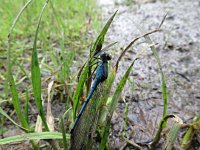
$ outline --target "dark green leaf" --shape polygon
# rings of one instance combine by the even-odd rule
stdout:
[[[18,95],[18,94],[15,83],[13,77],[12,72],[10,72],[10,86],[12,97],[12,103],[16,111],[17,116],[21,123],[24,128],[29,128],[28,124],[25,119],[24,116],[24,114],[23,116],[21,110],[20,101]]]
[[[35,34],[34,42],[33,47],[31,63],[31,69],[32,79],[33,91],[37,108],[40,116],[41,116],[42,120],[46,130],[49,130],[46,121],[42,105],[41,94],[41,75],[38,61],[37,46],[37,42],[39,27],[41,20],[43,14],[46,6],[47,6],[48,1],[47,0],[41,11],[38,22]]]
[[[91,53],[94,55],[92,56],[96,55],[99,51],[101,51],[103,43],[104,43],[104,38],[113,20],[117,12],[117,10],[110,18],[107,22],[100,34],[97,38],[92,48]]]
[[[86,79],[87,77],[88,69],[88,65],[86,65],[83,72],[82,73],[79,80],[76,90],[76,92],[75,92],[73,100],[74,100],[73,109],[73,116],[74,114],[73,118],[75,119],[76,115],[77,107],[78,109],[79,99],[83,91],[83,87]]]

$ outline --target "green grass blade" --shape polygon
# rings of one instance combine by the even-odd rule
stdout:
[[[8,35],[8,38],[10,38],[10,36],[19,18],[23,12],[29,5],[32,1],[33,0],[29,0],[22,8],[18,14],[17,15],[15,19],[12,24],[11,28]]]
[[[76,90],[76,92],[75,92],[73,100],[74,100],[73,109],[73,118],[74,120],[76,116],[76,112],[79,104],[79,99],[82,93],[84,84],[87,77],[88,70],[88,66],[87,63],[83,72],[80,77]]]
[[[101,106],[106,106],[107,102],[110,92],[111,89],[115,78],[118,66],[119,63],[121,59],[125,53],[133,44],[136,40],[140,38],[141,37],[138,37],[132,41],[125,49],[120,55],[117,62],[116,63],[114,68],[110,74],[109,75],[108,79],[106,81],[106,85],[102,94],[103,96],[103,98],[101,100]],[[143,53],[145,49],[146,51],[146,46],[145,48],[140,51],[140,52],[136,54],[136,58],[139,58]],[[104,116],[104,109],[101,109],[100,112],[100,119],[103,114]],[[98,122],[103,123],[101,120]],[[150,46],[149,44],[148,47]],[[101,127],[101,124],[100,125]]]
[[[113,96],[109,110],[110,114],[111,114],[113,113],[115,109],[119,98],[125,85],[127,80],[128,80],[129,75],[135,62],[137,59],[137,57],[131,64],[126,72],[119,83],[117,87]]]
[[[172,150],[173,146],[173,145],[175,142],[178,135],[178,133],[180,129],[181,125],[178,123],[174,123],[169,132],[167,137],[167,141],[165,145],[165,149],[168,150]]]
[[[184,149],[188,149],[190,146],[192,139],[194,135],[194,131],[193,127],[190,127],[187,131],[183,138],[181,143],[181,147]]]
[[[18,95],[17,89],[15,84],[11,70],[11,68],[9,72],[11,73],[9,75],[10,79],[10,86],[12,97],[12,102],[14,107],[16,111],[17,116],[23,127],[20,126],[16,123],[4,112],[3,111],[2,109],[1,112],[5,117],[6,117],[13,123],[19,127],[27,132],[30,132],[30,128],[28,122],[28,114],[27,117],[25,112],[25,115],[23,115],[21,109],[20,105],[20,101]],[[31,141],[32,146],[36,149],[38,149],[38,145],[33,141],[31,139],[30,143]],[[25,105],[25,109],[26,111],[26,107]]]
[[[11,121],[13,124],[24,130],[28,130],[24,128],[18,124],[11,118],[7,115],[5,111],[0,107],[0,114],[1,114]]]
[[[21,135],[14,136],[2,139],[0,139],[0,145],[14,143],[12,142],[17,142],[29,140],[33,140],[48,139],[61,139],[63,138],[62,133],[56,132],[37,132],[35,133],[29,133]],[[70,139],[70,135],[68,134],[66,134],[66,138],[69,140]]]
[[[24,116],[21,111],[20,101],[19,99],[17,90],[14,79],[13,78],[12,72],[10,72],[10,86],[12,97],[12,103],[16,111],[17,116],[19,120],[24,128],[29,128],[29,126],[25,118],[24,117]]]
[[[26,89],[26,96],[24,108],[24,116],[26,120],[27,123],[29,123],[28,116],[29,100],[28,91],[28,89]]]
[[[154,45],[152,45],[151,48],[152,51],[157,62],[161,73],[162,87],[162,95],[164,104],[163,111],[163,117],[165,117],[167,113],[167,89],[165,80],[164,71],[163,73],[162,67],[158,53]],[[153,43],[153,42],[150,37],[151,36],[147,35],[143,37],[145,38],[145,39],[148,44],[154,44]],[[137,26],[141,33],[145,33],[142,28],[138,25]],[[163,124],[165,128],[165,126],[167,125]]]
[[[187,131],[184,136],[181,142],[181,147],[184,149],[188,149],[189,148],[195,132],[195,130],[193,126],[193,124],[194,124],[200,121],[200,111],[197,116],[193,119],[193,123],[192,124]]]
[[[41,116],[43,124],[44,124],[46,130],[49,130],[46,121],[42,105],[41,94],[41,75],[38,61],[37,46],[37,41],[39,29],[40,24],[42,16],[44,12],[46,5],[47,7],[48,2],[47,0],[43,7],[39,16],[39,18],[35,34],[34,43],[33,45],[32,58],[31,68],[32,80],[33,91],[37,108],[40,116]]]
[[[9,77],[11,69],[11,61],[10,63],[11,57],[11,50],[10,46],[11,48],[11,42],[10,44],[11,40],[11,35],[14,28],[16,24],[19,19],[19,18],[23,12],[29,5],[32,1],[33,0],[29,0],[22,8],[18,14],[17,15],[12,24],[12,25],[8,34],[8,45],[7,60],[7,77],[5,87],[5,94],[7,98],[8,94],[8,89],[9,85],[8,84],[10,79],[9,78],[11,77]]]
[[[125,110],[125,116],[124,120],[123,133],[122,132],[123,136],[123,137],[127,137],[126,132],[127,123],[128,119],[128,110],[129,112],[128,108],[129,110],[128,105],[129,107],[128,103],[126,103]]]
[[[116,10],[115,12],[110,18],[107,22],[106,24],[97,38],[91,50],[91,53],[95,55],[96,54],[100,51],[101,51],[103,43],[104,43],[104,38],[113,20],[117,12]]]
[[[60,117],[60,127],[62,132],[63,138],[63,140],[64,150],[67,150],[68,148],[66,135],[64,123],[63,118],[64,117]]]
[[[111,122],[111,118],[113,113],[115,109],[119,98],[123,89],[128,78],[133,66],[136,59],[135,59],[129,67],[128,69],[122,78],[117,87],[114,94],[109,108],[109,112],[110,116],[107,117],[106,121],[107,121],[106,125],[104,129],[103,135],[99,148],[99,150],[104,150],[109,134],[109,130]]]
[[[16,64],[14,65],[18,66],[22,73],[24,73],[24,74],[27,78],[30,82],[31,81],[30,76],[28,71],[26,71],[26,68],[25,68],[17,62],[16,61],[12,64]]]
[[[160,123],[159,128],[155,136],[151,145],[151,148],[154,149],[156,145],[159,141],[161,137],[161,133],[164,128],[163,124],[166,124],[168,119],[170,118],[174,118],[177,116],[173,115],[165,115],[167,116],[163,117]]]

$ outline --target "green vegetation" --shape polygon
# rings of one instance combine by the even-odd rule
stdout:
[[[85,0],[53,1],[49,0],[37,1],[32,0],[26,1],[17,0],[14,2],[10,0],[6,1],[1,0],[0,12],[6,13],[0,20],[1,25],[0,28],[1,33],[0,38],[0,50],[1,55],[0,60],[0,67],[3,71],[0,75],[0,105],[4,106],[8,105],[13,107],[13,111],[16,115],[15,120],[0,106],[1,127],[0,133],[5,132],[4,122],[9,120],[17,127],[24,131],[24,134],[0,139],[0,145],[29,140],[34,149],[40,149],[41,145],[40,140],[46,141],[46,147],[51,146],[55,149],[68,149],[70,143],[71,149],[79,149],[83,146],[91,150],[93,143],[93,135],[98,132],[99,140],[99,150],[109,149],[108,142],[109,131],[111,123],[111,119],[116,108],[118,101],[135,63],[147,48],[151,48],[160,70],[161,78],[161,86],[163,97],[163,115],[157,132],[151,144],[149,144],[150,148],[154,149],[161,137],[161,133],[166,126],[168,118],[173,118],[175,122],[169,132],[165,146],[166,149],[172,149],[174,143],[183,124],[182,120],[176,116],[167,114],[167,88],[165,78],[160,59],[155,46],[149,36],[150,34],[161,31],[161,26],[165,19],[166,15],[160,25],[154,30],[147,32],[137,25],[142,34],[137,37],[126,46],[119,56],[114,67],[110,67],[108,79],[99,88],[94,94],[78,124],[73,133],[69,135],[69,129],[75,118],[80,107],[80,101],[82,96],[90,90],[92,79],[91,77],[94,67],[90,65],[93,60],[93,56],[102,51],[106,34],[117,13],[117,11],[112,15],[105,25],[93,44],[91,45],[90,54],[80,71],[71,71],[77,56],[82,54],[86,48],[88,49],[93,37],[88,35],[88,31],[91,31],[98,26],[97,16],[95,10],[95,2],[92,0]],[[119,63],[126,52],[141,38],[145,38],[147,46],[137,54],[117,85],[114,90],[113,94],[111,93],[117,72]],[[199,115],[197,115],[184,138],[182,143],[183,147],[187,147],[196,130],[199,130]],[[51,104],[54,99],[59,103],[64,102],[65,106],[64,110],[57,110],[65,112],[59,116],[52,116]],[[124,124],[122,136],[126,142],[140,150],[141,147],[127,139],[126,135],[126,131],[129,109],[126,103]],[[35,105],[35,110],[38,114],[36,123],[29,119],[29,104]],[[80,77],[76,85],[76,76]],[[47,107],[42,104],[47,101]],[[110,46],[114,45],[115,43],[110,44]]]
[[[45,75],[46,78],[52,75],[62,84],[66,81],[75,78],[70,73],[70,67],[76,55],[81,54],[91,42],[91,36],[88,36],[88,31],[97,28],[98,24],[97,17],[95,11],[95,4],[93,0],[88,0],[86,1],[82,0],[76,1],[72,0],[66,1],[60,1],[50,1],[49,2],[43,15],[40,25],[40,29],[38,33],[38,40],[37,44],[38,54],[38,58],[41,63],[42,75]],[[30,81],[30,70],[31,52],[33,44],[35,32],[40,12],[44,4],[45,0],[41,1],[36,1],[32,0],[22,13],[17,22],[12,32],[10,44],[11,54],[11,62],[15,71],[14,78],[16,80],[16,84],[20,87],[27,84],[29,93],[31,90]],[[7,77],[5,72],[7,64],[6,57],[7,59],[8,41],[8,34],[11,28],[12,23],[20,10],[28,1],[23,1],[19,0],[13,1],[10,0],[6,1],[1,0],[0,12],[3,14],[0,20],[1,25],[0,28],[1,33],[0,38],[0,68],[5,69],[1,72],[0,79],[1,99],[7,99],[8,93],[6,82]],[[5,84],[5,93],[2,90]]]
[[[1,132],[5,132],[4,124],[4,120],[8,119],[23,130],[28,133],[27,135],[11,138],[8,143],[20,140],[25,140],[24,136],[28,136],[29,132],[32,132],[37,129],[42,128],[38,120],[35,127],[34,124],[29,124],[30,121],[28,116],[30,100],[34,98],[39,113],[46,131],[50,130],[48,125],[51,123],[45,115],[46,114],[42,103],[42,94],[45,94],[46,88],[45,84],[48,84],[48,80],[51,78],[55,81],[54,90],[51,94],[58,95],[60,102],[65,100],[67,95],[72,95],[73,89],[73,84],[71,84],[75,79],[75,75],[69,70],[76,56],[84,52],[90,43],[92,36],[88,34],[91,31],[98,27],[98,23],[95,8],[95,2],[92,0],[82,0],[76,1],[72,0],[66,1],[47,1],[49,0],[37,1],[32,0],[26,1],[22,1],[18,0],[14,1],[1,1],[0,11],[3,15],[0,19],[1,26],[0,29],[1,33],[0,38],[0,51],[1,55],[0,60],[0,67],[2,70],[0,76],[0,104],[3,106],[12,104],[17,115],[17,117],[21,125],[17,124],[6,112],[1,109]],[[35,138],[26,138],[31,141],[31,143],[34,149],[38,149],[38,143],[33,139],[46,139],[45,136],[38,137],[37,134]],[[59,149],[58,143],[53,140],[47,140],[55,149]],[[70,105],[69,97],[67,97],[66,106],[69,107]],[[23,101],[25,101],[24,112],[22,108]],[[63,135],[66,144],[66,136]],[[51,110],[47,109],[47,113]],[[2,144],[6,144],[2,140]]]

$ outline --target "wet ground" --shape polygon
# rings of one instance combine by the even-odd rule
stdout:
[[[117,56],[120,52],[120,48],[124,48],[137,36],[141,34],[137,28],[138,24],[143,30],[148,31],[157,27],[166,13],[168,14],[166,20],[162,26],[163,32],[151,34],[151,37],[155,43],[158,43],[157,48],[165,76],[168,90],[168,114],[174,114],[180,117],[184,123],[191,123],[193,118],[200,109],[200,27],[200,0],[194,0],[189,1],[185,0],[164,0],[160,1],[152,0],[139,0],[135,1],[127,0],[99,0],[99,5],[101,8],[102,16],[105,21],[112,15],[116,9],[118,13],[106,37],[106,41],[109,42],[118,41],[118,45],[113,55]],[[136,62],[131,75],[129,83],[127,84],[123,95],[124,99],[129,105],[128,124],[127,131],[129,139],[135,142],[144,142],[152,139],[156,132],[160,120],[162,116],[163,105],[161,88],[160,75],[159,69],[154,57],[150,49],[147,49],[142,57]],[[110,136],[111,149],[119,149],[123,146],[125,142],[122,138],[123,121],[124,115],[125,104],[122,100],[118,105],[112,120],[112,132]],[[135,56],[135,53],[142,49],[141,45],[145,45],[142,40],[131,48],[122,61],[118,73],[119,78],[128,67]],[[200,149],[200,143],[197,143],[192,149]],[[180,149],[179,144],[176,144],[175,149]],[[157,149],[163,149],[164,144],[163,144]],[[135,84],[133,89],[133,79]],[[182,132],[179,137],[183,136]]]

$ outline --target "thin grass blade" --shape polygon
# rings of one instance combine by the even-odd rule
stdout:
[[[128,112],[129,110],[128,105],[129,107],[128,103],[126,103],[125,110],[125,116],[124,120],[123,133],[122,132],[123,136],[123,137],[127,137],[126,132],[127,125],[128,117]]]
[[[48,131],[49,130],[46,121],[42,105],[41,94],[41,75],[39,66],[37,50],[37,41],[39,29],[40,24],[42,16],[46,7],[48,3],[48,1],[47,0],[43,7],[39,16],[39,18],[35,34],[34,42],[33,47],[31,63],[31,71],[32,77],[31,75],[32,81],[33,91],[37,108],[40,116],[41,116],[41,118],[46,130]]]
[[[122,57],[125,53],[131,46],[132,44],[131,45],[132,41],[127,48],[123,51],[119,57],[118,62],[116,62],[115,66],[112,71],[109,75],[108,79],[106,81],[105,87],[103,93],[102,92],[103,98],[101,100],[101,106],[106,106],[108,101],[109,95],[112,88],[113,82],[114,84],[114,79],[115,79],[118,66],[119,63]],[[103,126],[104,122],[102,122],[101,115],[102,117],[105,113],[104,109],[101,109],[100,112],[100,118],[99,122],[100,124],[98,125]],[[152,45],[148,45],[148,46],[143,48],[140,52],[136,54],[136,58],[139,58],[149,46],[150,46]]]
[[[161,133],[164,128],[163,124],[166,124],[168,119],[170,118],[174,118],[177,116],[173,115],[167,115],[163,118],[162,119],[160,123],[159,128],[153,140],[153,141],[150,146],[152,148],[150,149],[155,149],[156,144],[160,141],[161,135]]]
[[[68,150],[67,139],[66,134],[65,127],[63,119],[63,117],[60,117],[60,127],[62,132],[63,138],[63,140],[64,150]]]
[[[9,78],[11,70],[11,60],[10,62],[11,58],[11,35],[14,28],[21,15],[24,11],[29,5],[32,1],[33,0],[29,0],[22,8],[18,14],[17,15],[13,22],[10,30],[8,34],[8,45],[7,60],[7,77],[5,87],[5,94],[7,98],[8,96],[9,80],[10,80]]]
[[[29,127],[29,126],[24,116],[21,111],[20,101],[19,99],[17,90],[14,79],[13,78],[12,72],[10,72],[10,86],[12,97],[12,103],[16,111],[17,116],[23,127],[28,129]]]
[[[10,81],[9,77],[10,79],[9,75],[11,70],[11,34],[16,24],[19,19],[19,18],[23,12],[28,6],[31,2],[33,0],[31,0],[27,2],[20,11],[17,15],[13,22],[10,30],[8,34],[8,45],[7,60],[7,75],[4,90],[5,88],[5,97],[8,97],[9,79]]]
[[[4,110],[0,107],[0,114],[1,114],[11,121],[13,124],[17,126],[23,130],[28,131],[27,129],[23,127],[16,123],[13,119],[8,116]]]
[[[88,68],[89,70],[88,65],[86,65],[84,70],[81,75],[76,89],[76,92],[75,92],[73,100],[74,100],[73,109],[73,118],[74,120],[76,116],[76,112],[79,104],[79,99],[81,95],[83,90],[82,91],[86,78],[87,78],[88,70]]]
[[[91,50],[91,52],[93,55],[94,56],[101,51],[103,43],[104,43],[104,38],[113,20],[117,12],[116,10],[115,12],[110,18],[107,22],[103,29],[102,30],[100,34],[97,38]]]
[[[28,116],[29,102],[28,89],[26,89],[26,96],[24,108],[24,116],[27,123],[29,124]]]
[[[163,103],[164,103],[163,112],[163,117],[165,117],[167,113],[167,89],[165,79],[164,73],[162,69],[162,67],[158,53],[154,45],[152,45],[151,48],[152,51],[157,62],[161,73],[162,89]],[[147,35],[143,37],[145,38],[145,39],[148,44],[154,44],[153,43],[153,42],[150,37],[151,36]],[[137,28],[139,29],[142,34],[145,33],[144,29],[140,27],[140,26],[136,24]],[[161,25],[159,27],[161,26],[164,21],[164,20],[163,18]],[[167,124],[163,124],[164,128],[166,125]]]
[[[19,18],[23,12],[29,5],[32,1],[33,0],[28,0],[30,1],[26,1],[28,2],[22,7],[20,11],[17,15],[13,22],[10,30],[8,34],[8,38],[10,38],[12,32],[16,24],[19,19]]]
[[[30,140],[34,140],[49,139],[61,139],[63,138],[62,133],[58,132],[39,132],[37,133],[29,133],[21,135],[14,136],[2,139],[0,139],[0,145],[14,143],[12,142],[17,142]],[[70,140],[68,139],[70,139],[70,135],[68,134],[66,134],[66,139]]]

